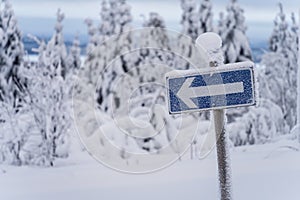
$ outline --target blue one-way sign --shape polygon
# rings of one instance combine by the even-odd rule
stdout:
[[[169,104],[169,112],[172,114],[195,111],[218,109],[255,105],[256,101],[255,97],[254,70],[254,64],[251,62],[243,62],[239,63],[231,64],[216,68],[208,68],[201,70],[175,71],[171,72],[166,75],[167,81]]]

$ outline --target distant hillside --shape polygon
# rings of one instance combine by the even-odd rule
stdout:
[[[29,37],[25,37],[24,36],[23,41],[25,48],[25,52],[26,50],[27,54],[31,55],[38,54],[32,50],[38,48],[38,44],[30,38]],[[85,53],[86,45],[88,40],[86,36],[80,36],[80,42],[81,42],[80,46],[82,50],[81,53],[83,56]],[[74,36],[68,36],[66,37],[65,38],[65,43],[68,49],[72,44]],[[50,40],[51,37],[49,36],[45,36],[47,37],[37,37],[40,39],[46,41]]]
[[[267,48],[267,41],[258,41],[251,43],[251,47],[253,54],[253,58],[255,62],[259,62],[263,53]],[[38,44],[34,41],[31,39],[27,37],[24,37],[23,41],[24,43],[26,52],[30,55],[32,55],[37,54],[31,49],[38,48]],[[85,51],[88,39],[86,36],[82,36],[80,37],[81,45],[81,54],[84,55],[85,55]],[[69,36],[65,38],[65,42],[68,49],[72,44],[73,36]],[[44,37],[43,40],[47,41],[51,38],[49,37]]]
[[[263,54],[264,54],[264,50],[265,52],[268,48],[268,42],[266,41],[256,41],[258,42],[250,43],[253,55],[253,58],[254,62],[260,62]]]

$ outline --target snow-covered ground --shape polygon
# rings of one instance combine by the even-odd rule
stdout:
[[[124,199],[137,200],[163,200],[167,199],[178,200],[192,200],[196,199],[211,200],[218,199],[218,185],[216,169],[216,162],[215,153],[211,153],[205,160],[192,160],[188,159],[188,155],[181,161],[177,162],[170,167],[158,172],[144,175],[132,175],[120,173],[107,168],[94,161],[87,153],[83,152],[66,160],[60,161],[56,167],[50,168],[24,167],[15,167],[0,165],[0,188],[1,200],[63,200],[67,199],[78,200],[86,199],[89,200],[99,199],[110,200]],[[235,199],[242,200],[281,200],[285,199],[292,200],[298,200],[300,195],[300,153],[288,147],[296,145],[287,141],[281,143],[256,146],[251,146],[236,148],[231,151],[232,159],[233,181],[233,190]]]
[[[38,61],[38,55],[32,54],[28,55],[26,55],[25,58],[26,59],[29,61],[36,62]],[[83,64],[85,60],[85,56],[80,56],[81,61]]]

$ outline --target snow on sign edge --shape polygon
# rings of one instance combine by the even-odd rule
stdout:
[[[258,100],[257,81],[257,76],[254,63],[250,61],[245,61],[243,62],[231,63],[223,65],[219,67],[203,68],[187,70],[174,70],[170,72],[166,73],[165,77],[166,83],[167,94],[168,102],[168,108],[169,114],[179,114],[197,112],[215,110],[222,109],[235,108],[240,107],[253,106],[257,105]],[[171,106],[169,90],[169,79],[178,78],[182,78],[188,76],[192,76],[205,74],[210,73],[220,73],[229,71],[242,70],[244,69],[249,69],[251,72],[252,93],[253,101],[250,103],[246,104],[242,104],[230,106],[224,106],[216,107],[201,109],[195,109],[179,111],[173,112],[175,111],[171,111]]]
[[[223,72],[227,71],[241,69],[254,68],[255,64],[253,62],[249,61],[244,61],[246,62],[241,62],[225,64],[221,66],[217,67],[211,67],[194,69],[186,70],[174,70],[167,73],[166,73],[165,77],[166,79],[173,78],[178,78],[187,76],[200,75],[198,74],[209,73]]]

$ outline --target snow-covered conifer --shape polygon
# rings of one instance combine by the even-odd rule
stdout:
[[[245,22],[244,11],[238,4],[237,0],[231,0],[227,8],[227,15],[223,23],[225,25],[223,29],[219,29],[219,34],[221,35],[223,42],[223,48],[225,59],[225,63],[231,63],[248,60],[252,58],[250,46],[247,38],[246,33],[247,28]]]
[[[194,56],[195,52],[193,45],[195,41],[199,34],[200,26],[200,18],[198,10],[198,6],[195,0],[181,0],[182,16],[181,22],[182,28],[181,34],[182,33],[177,40],[178,42],[178,46],[179,52],[182,57],[186,59],[189,59]],[[190,67],[189,63],[184,60],[180,58],[176,58],[177,67],[175,68],[182,69],[187,69]]]
[[[140,39],[142,49],[135,53],[133,53],[138,60],[133,60],[135,65],[132,78],[136,82],[131,84],[134,86],[131,91],[134,95],[131,96],[131,101],[134,102],[130,107],[130,114],[141,120],[146,120],[151,126],[152,133],[148,133],[150,136],[160,132],[160,137],[153,137],[145,138],[137,143],[141,148],[147,151],[156,151],[162,147],[166,143],[171,142],[167,139],[173,138],[175,124],[173,119],[164,108],[166,101],[163,87],[159,86],[159,84],[163,84],[164,80],[164,75],[169,69],[163,65],[168,65],[168,67],[175,68],[174,55],[170,52],[165,51],[170,49],[170,44],[169,37],[165,28],[165,23],[163,19],[159,14],[152,12],[147,19],[145,18],[143,25],[145,28],[142,32]],[[159,48],[146,48],[150,46],[155,46]]]
[[[130,23],[132,22],[131,9],[131,7],[127,4],[126,0],[116,0],[116,4],[112,4],[117,6],[111,6],[111,11],[115,10],[116,12],[114,13],[116,13],[114,21],[115,23],[115,27],[114,34],[118,34],[130,31],[131,27]],[[115,0],[111,0],[112,3]]]
[[[279,4],[280,11],[276,16],[274,23],[274,29],[270,41],[270,52],[265,53],[263,56],[262,63],[266,66],[265,73],[265,83],[263,83],[264,87],[261,88],[262,92],[261,93],[264,98],[272,100],[276,104],[281,107],[284,118],[284,123],[288,126],[286,131],[288,132],[294,126],[296,122],[296,85],[297,81],[296,77],[297,63],[297,49],[295,45],[297,38],[292,36],[292,32],[289,27],[283,8],[281,4]]]
[[[98,82],[97,91],[97,101],[103,111],[108,112],[112,110],[111,105],[117,105],[117,109],[119,106],[119,97],[114,98],[113,86],[117,79],[119,77],[128,71],[131,67],[130,63],[131,58],[123,56],[123,52],[129,52],[132,47],[132,39],[130,34],[132,18],[131,13],[131,7],[127,4],[125,0],[109,0],[109,7],[107,7],[105,2],[102,3],[104,13],[101,13],[101,18],[103,19],[100,23],[100,32],[98,33],[98,37],[106,36],[106,40],[109,36],[113,36],[106,41],[103,41],[95,50],[97,56],[88,62],[94,62],[95,59],[98,60],[97,66],[98,70],[95,74],[98,76],[97,81],[94,85],[95,87]],[[110,66],[106,66],[113,60],[115,60]],[[117,104],[112,104],[113,101]],[[112,31],[110,30],[112,26]],[[109,40],[109,44],[107,43]]]
[[[20,100],[20,96],[19,79],[18,71],[19,67],[23,64],[24,49],[22,41],[21,33],[17,25],[17,20],[13,11],[12,6],[8,0],[4,0],[2,5],[0,3],[0,101],[4,101],[11,104],[15,107],[19,104]]]
[[[65,17],[64,12],[63,14],[59,8],[56,15],[57,19],[54,30],[56,30],[55,31],[50,41],[48,42],[47,47],[47,55],[51,58],[50,62],[54,62],[50,64],[50,66],[55,68],[55,72],[65,77],[69,70],[66,62],[67,60],[67,51],[66,46],[64,42],[63,31],[63,27],[62,23]]]
[[[24,156],[26,161],[29,164],[53,166],[56,158],[68,156],[69,134],[69,130],[71,126],[71,104],[70,91],[72,84],[67,79],[63,77],[55,70],[57,66],[52,66],[52,58],[47,57],[45,52],[40,52],[40,56],[41,56],[37,65],[32,66],[28,69],[24,69],[23,73],[28,79],[27,85],[28,89],[28,104],[30,107],[30,113],[32,113],[31,123],[34,128],[30,130],[30,134],[28,137],[30,142],[25,145],[27,152]]]
[[[24,101],[20,102],[19,107],[14,107],[10,103],[0,101],[0,108],[1,106],[0,113],[0,163],[4,163],[14,165],[18,165],[26,164],[26,160],[23,155],[26,151],[26,145],[28,142],[30,133],[33,133],[35,129],[32,122],[32,116],[30,108]]]
[[[105,60],[100,56],[104,55],[104,52],[100,52],[100,47],[101,41],[99,41],[99,35],[96,28],[93,24],[93,21],[90,19],[86,19],[85,22],[87,26],[88,29],[89,41],[87,45],[86,52],[86,56],[83,69],[85,74],[86,83],[95,85],[97,80],[97,77],[99,73],[99,62]]]
[[[34,127],[29,133],[28,140],[31,142],[26,143],[24,148],[28,150],[24,154],[25,161],[30,164],[53,166],[56,158],[68,156],[69,134],[69,130],[72,124],[71,115],[71,101],[72,77],[73,70],[69,70],[67,59],[67,54],[65,44],[63,43],[62,22],[64,15],[59,9],[57,15],[57,22],[55,26],[55,31],[51,39],[48,43],[41,41],[35,38],[39,45],[39,48],[35,50],[38,52],[38,62],[30,67],[22,68],[22,72],[23,76],[26,80],[26,92],[27,90],[26,103],[30,108],[30,112],[32,116],[30,124]],[[77,55],[78,49],[72,53]]]
[[[17,20],[9,0],[3,0],[0,4],[0,130],[0,163],[4,162],[15,165],[22,165],[21,154],[24,144],[27,139],[28,129],[26,116],[28,111],[23,99],[24,93],[19,70],[23,65],[23,60],[24,50],[22,40],[21,33],[17,25]]]
[[[202,0],[201,5],[200,3],[199,13],[200,19],[199,30],[198,34],[200,35],[202,33],[214,31],[213,24],[213,20],[212,5],[211,0]]]
[[[111,15],[110,10],[107,4],[107,1],[105,0],[103,0],[101,6],[101,10],[100,15],[101,21],[99,26],[99,30],[100,34],[105,36],[109,36],[113,34],[113,29],[112,22],[113,19]]]
[[[187,35],[192,38],[192,39],[194,42],[199,35],[200,21],[200,19],[199,14],[197,10],[198,7],[196,1],[194,0],[181,0],[181,7],[183,11],[181,22],[183,30],[182,31],[183,34]]]
[[[76,36],[71,47],[70,48],[67,59],[68,73],[72,74],[80,68],[81,64],[80,53],[81,53],[80,42],[78,38],[78,36]]]

